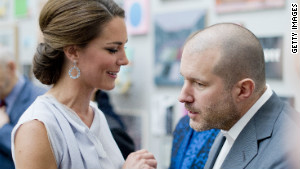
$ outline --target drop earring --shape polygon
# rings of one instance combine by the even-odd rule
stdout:
[[[80,69],[76,66],[77,62],[75,60],[74,63],[73,67],[69,69],[69,77],[73,79],[76,79],[80,77]],[[77,72],[76,76],[73,76],[72,73],[72,71],[75,69]]]

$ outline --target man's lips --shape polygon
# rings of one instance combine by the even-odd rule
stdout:
[[[194,114],[198,114],[200,112],[195,112],[187,110],[188,112],[189,113]]]
[[[200,112],[195,112],[187,110],[188,114],[188,116],[192,119],[196,117],[199,113]]]

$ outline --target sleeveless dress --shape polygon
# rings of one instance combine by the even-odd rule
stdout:
[[[74,111],[59,102],[51,95],[43,95],[38,97],[35,101],[24,113],[15,127],[12,132],[12,152],[13,158],[15,161],[14,148],[14,139],[17,129],[24,123],[35,119],[41,121],[46,127],[48,137],[56,162],[58,169],[121,169],[124,162],[122,155],[116,143],[113,138],[103,113],[91,102],[90,105],[94,112],[94,118],[91,126],[89,129]]]

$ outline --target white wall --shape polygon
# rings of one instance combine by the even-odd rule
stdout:
[[[134,49],[134,54],[133,85],[128,94],[122,95],[111,93],[113,102],[118,112],[133,112],[138,113],[142,112],[144,117],[143,124],[143,147],[148,149],[154,153],[159,163],[158,168],[165,168],[169,165],[170,151],[172,138],[169,136],[153,136],[150,132],[150,122],[152,107],[152,102],[155,97],[161,95],[168,95],[177,99],[180,91],[180,87],[159,87],[154,84],[154,36],[153,21],[156,14],[178,11],[184,11],[187,9],[207,9],[207,22],[206,26],[221,22],[230,22],[241,23],[258,36],[267,36],[280,35],[284,37],[283,64],[283,81],[268,80],[268,83],[279,95],[295,97],[295,108],[300,112],[300,94],[299,90],[300,82],[300,72],[297,73],[296,66],[296,57],[300,57],[299,55],[291,55],[290,50],[290,46],[291,42],[290,37],[290,4],[297,0],[287,0],[284,8],[256,11],[225,14],[220,15],[216,14],[214,8],[215,4],[215,0],[185,0],[171,1],[151,0],[151,27],[148,35],[130,36],[128,46]],[[175,116],[176,123],[180,116]]]
[[[268,80],[268,84],[280,95],[285,96],[291,96],[295,98],[295,108],[300,112],[300,94],[299,90],[300,82],[300,70],[297,72],[295,64],[298,62],[300,66],[300,54],[294,56],[290,52],[290,4],[297,1],[300,6],[300,0],[286,0],[286,7],[279,9],[275,9],[217,15],[215,11],[215,0],[150,0],[150,20],[151,20],[149,33],[145,35],[135,36],[130,36],[129,41],[127,46],[134,50],[134,54],[132,80],[132,86],[129,93],[122,95],[110,92],[115,109],[120,113],[126,113],[140,115],[143,117],[143,148],[147,148],[154,153],[159,163],[158,168],[167,168],[170,158],[172,138],[169,136],[154,136],[151,132],[151,114],[154,110],[153,105],[153,100],[158,96],[167,95],[176,100],[179,94],[181,87],[159,87],[154,84],[154,57],[154,34],[153,21],[156,14],[197,9],[207,11],[206,26],[221,22],[231,22],[240,23],[252,31],[258,36],[273,36],[280,35],[284,37],[283,64],[283,81]],[[27,18],[18,20],[14,20],[12,12],[9,12],[9,16],[4,20],[0,18],[0,26],[14,24],[18,25],[18,32],[20,37],[27,32],[36,33],[33,39],[37,39],[38,35],[38,31],[29,30],[27,24],[37,22],[37,15],[39,8],[45,0],[28,0],[32,6],[36,10],[31,18]],[[28,55],[32,50],[26,51],[16,51],[20,57],[21,64],[28,64],[27,62],[31,60],[33,53]],[[179,113],[181,105],[177,102],[175,115],[174,126],[180,117]],[[12,11],[13,1],[8,1],[11,3],[9,11]],[[28,52],[23,59],[24,52]],[[22,44],[18,44],[20,48]]]

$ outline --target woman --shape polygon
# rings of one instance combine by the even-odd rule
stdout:
[[[111,0],[49,0],[41,11],[39,22],[41,30],[44,36],[44,43],[39,44],[33,63],[34,74],[43,84],[54,85],[45,95],[39,97],[23,115],[12,133],[12,149],[14,161],[17,169],[50,169],[54,168],[65,169],[101,169],[127,168],[131,169],[140,168],[156,168],[156,161],[153,155],[144,149],[129,155],[125,162],[112,136],[104,116],[101,111],[90,103],[91,96],[95,88],[109,90],[114,88],[116,78],[121,66],[128,64],[123,45],[127,42],[127,34],[124,19],[124,11]]]

